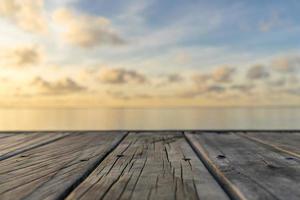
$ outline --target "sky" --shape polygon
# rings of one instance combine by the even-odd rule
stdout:
[[[300,2],[296,0],[208,0],[61,0],[0,0],[0,108],[25,107],[69,107],[73,108],[120,107],[169,107],[220,106],[300,106]]]

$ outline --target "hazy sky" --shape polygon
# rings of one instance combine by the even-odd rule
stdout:
[[[299,0],[177,0],[0,0],[0,107],[123,107],[176,106],[227,106],[300,105],[300,4]]]

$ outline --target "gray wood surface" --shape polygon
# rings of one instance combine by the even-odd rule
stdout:
[[[300,161],[297,157],[292,159],[290,154],[272,147],[250,139],[235,133],[185,133],[186,137],[198,153],[206,165],[222,184],[224,188],[231,193],[234,198],[239,199],[247,199],[251,200],[266,199],[275,199],[300,200]],[[284,140],[289,141],[285,138],[292,136],[287,134],[281,136]]]
[[[42,133],[23,133],[9,134],[1,133],[0,136],[0,161],[7,158],[11,157],[20,153],[36,147],[44,145],[48,143],[53,142],[68,135],[67,133],[44,134]]]
[[[82,134],[78,133],[73,133],[56,141],[26,151],[4,160],[0,161],[0,199],[10,200],[11,199],[61,199],[78,183],[91,172],[106,155],[124,138],[125,133],[89,133],[87,132]],[[4,146],[3,149],[6,149],[4,140],[9,141],[13,144],[14,138],[20,137],[13,135],[8,137],[3,136],[0,140]],[[25,138],[28,137],[28,143],[40,141],[36,139],[31,140],[31,135],[26,135]],[[50,134],[47,137],[57,137]],[[7,148],[13,148],[11,146]]]
[[[71,193],[68,198],[69,200],[78,199],[134,199],[138,200],[149,199],[153,199],[157,200],[164,199],[208,199],[217,200],[228,199],[228,197],[204,166],[193,151],[181,133],[155,132],[157,133],[132,133],[123,140],[121,144],[96,168],[94,172]]]
[[[128,135],[124,132],[104,132],[86,131],[82,132],[38,132],[0,133],[0,199],[71,199],[153,199],[157,200],[166,199],[223,199],[256,200],[260,199],[291,200],[300,199],[300,132],[249,132],[245,131],[227,132],[187,132],[183,134],[177,131],[133,132]]]
[[[298,132],[251,132],[241,133],[241,135],[253,140],[262,144],[267,145],[280,151],[282,151],[286,153],[291,155],[291,159],[294,157],[300,158],[300,133]]]

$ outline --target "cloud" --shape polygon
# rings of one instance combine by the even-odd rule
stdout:
[[[255,85],[249,84],[235,84],[231,86],[230,89],[234,91],[237,91],[241,93],[251,93],[255,87]]]
[[[168,74],[166,78],[168,83],[175,83],[182,82],[184,79],[181,75],[177,74]]]
[[[298,76],[293,75],[289,77],[287,81],[289,81],[287,82],[293,85],[298,84],[300,81],[299,79],[300,77]]]
[[[223,67],[217,68],[217,69],[213,71],[212,76],[213,80],[217,82],[221,82],[225,83],[227,82],[231,82],[232,78],[233,74],[234,76],[235,70],[236,69],[229,67],[225,66]]]
[[[198,85],[196,86],[192,89],[190,89],[179,94],[180,97],[187,98],[193,98],[201,95],[212,94],[220,94],[225,92],[226,90],[227,89],[223,86],[214,84],[215,85],[208,85],[204,84],[202,85]]]
[[[38,47],[34,46],[21,46],[23,47],[18,47],[11,49],[6,50],[6,52],[1,55],[2,65],[8,66],[11,67],[24,67],[36,65],[40,63],[44,57],[41,51]]]
[[[211,86],[201,88],[202,90],[202,92],[210,92],[219,93],[223,93],[226,89],[225,87],[218,85],[209,85]]]
[[[184,77],[183,76],[179,74],[174,73],[172,74],[162,75],[161,79],[159,81],[156,86],[159,87],[167,86],[171,84],[173,84],[180,83],[184,81]]]
[[[59,95],[66,94],[75,93],[85,91],[87,90],[87,88],[80,85],[76,82],[70,78],[66,78],[53,82],[51,82],[47,81],[40,77],[36,77],[31,83],[31,87],[33,87],[38,94],[48,95],[52,95],[59,94]]]
[[[227,89],[224,85],[224,84],[231,83],[233,80],[233,76],[237,70],[234,68],[226,66],[222,66],[213,70],[212,72],[206,73],[202,73],[194,75],[191,78],[194,85],[192,89],[189,89],[178,96],[185,97],[196,97],[200,95],[211,94],[220,94],[225,93]]]
[[[54,21],[61,25],[63,30],[62,35],[65,41],[70,44],[84,48],[88,48],[93,47],[107,45],[121,45],[125,43],[123,39],[111,28],[111,22],[106,18],[87,15],[82,15],[76,14],[70,10],[65,8],[55,10],[53,17]]]
[[[284,90],[284,92],[291,95],[300,96],[300,87],[296,87],[298,88],[289,88]]]
[[[197,84],[203,84],[209,82],[209,81],[217,83],[228,83],[232,81],[233,76],[236,71],[234,68],[226,66],[222,66],[224,67],[220,67],[214,70],[210,73],[202,74],[197,74],[192,77],[192,80]]]
[[[299,69],[300,67],[300,58],[299,56],[296,56],[292,57],[283,57],[273,60],[272,65],[275,70],[279,72],[286,73],[292,73],[296,71],[298,67]]]
[[[281,79],[274,80],[267,82],[268,86],[273,87],[281,87],[286,86],[284,85],[288,82],[287,81],[286,79],[279,78]]]
[[[104,69],[100,70],[99,80],[104,83],[113,84],[120,84],[137,83],[142,84],[147,82],[148,80],[146,76],[138,72],[133,70],[129,70],[118,68],[117,69],[103,68]]]
[[[131,94],[131,95],[125,93],[127,92],[123,91],[107,91],[106,93],[110,96],[114,98],[124,100],[141,99],[150,99],[155,98],[155,95],[152,95],[144,93]]]
[[[126,100],[130,100],[131,98],[130,96],[126,94],[122,91],[112,91],[108,90],[106,93],[110,96],[117,99]]]
[[[255,65],[248,69],[247,73],[246,75],[248,79],[253,80],[266,79],[270,77],[270,74],[265,66],[259,65]]]
[[[43,11],[44,1],[42,0],[25,0],[27,1],[21,0],[1,0],[0,3],[0,16],[4,17],[5,19],[9,20],[17,25],[17,26],[26,31],[36,33],[43,33],[47,31],[47,22],[44,16],[43,15]]]
[[[210,80],[211,80],[211,75],[209,74],[197,74],[192,76],[192,81],[197,84],[204,84]]]

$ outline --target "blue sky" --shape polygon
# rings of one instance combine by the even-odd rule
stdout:
[[[94,0],[90,1],[80,1],[69,4],[75,9],[95,15],[107,17],[116,21],[116,23],[128,23],[126,18],[120,19],[120,16],[130,14],[131,10],[137,9],[131,14],[143,20],[141,28],[152,31],[179,24],[189,26],[188,28],[195,27],[195,32],[189,32],[183,40],[178,42],[183,45],[195,44],[224,45],[238,45],[247,44],[248,40],[260,42],[268,42],[272,41],[278,44],[281,40],[285,44],[291,47],[297,46],[295,40],[299,30],[296,23],[300,21],[299,11],[300,7],[299,2],[291,0],[285,1],[280,1],[276,0],[270,1],[241,1],[227,0],[201,1],[193,0],[183,1],[179,0],[149,1],[123,1],[105,1]],[[264,32],[259,29],[262,23],[269,24],[268,30]],[[201,29],[213,29],[206,35],[201,33]],[[290,36],[289,40],[277,36]],[[129,22],[128,26],[132,25]]]
[[[163,41],[156,41],[160,44],[138,50],[141,54],[143,53],[147,56],[151,56],[169,51],[175,48],[204,47],[226,48],[233,52],[244,52],[260,56],[282,53],[289,51],[298,50],[300,42],[299,35],[300,30],[299,23],[300,19],[299,12],[300,3],[292,0],[286,1],[244,1],[224,0],[202,1],[193,0],[183,1],[177,0],[173,1],[169,0],[161,1],[156,0],[148,1],[100,1],[95,0],[93,1],[75,1],[68,5],[81,12],[85,12],[97,16],[104,16],[112,20],[115,26],[119,26],[121,30],[126,30],[124,34],[128,40],[138,40],[145,36],[153,35],[159,37]],[[161,51],[156,51],[158,47]]]

